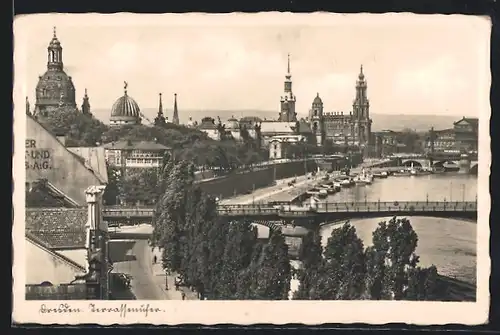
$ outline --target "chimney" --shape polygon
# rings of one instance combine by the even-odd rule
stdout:
[[[56,135],[57,140],[64,146],[66,145],[66,137],[64,133],[62,132],[56,132],[55,137]]]

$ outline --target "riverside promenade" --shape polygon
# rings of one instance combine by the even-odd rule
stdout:
[[[307,176],[301,176],[294,178],[289,178],[276,181],[276,185],[256,190],[250,194],[242,195],[230,198],[220,200],[218,204],[225,205],[246,205],[254,203],[256,204],[263,203],[267,203],[270,201],[290,201],[304,193],[321,179],[325,174],[323,171],[308,179]],[[288,183],[294,179],[297,181],[289,187]]]

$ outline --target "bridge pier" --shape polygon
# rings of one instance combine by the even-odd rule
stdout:
[[[466,173],[466,174],[470,173],[471,165],[471,160],[467,158],[466,158],[459,160],[459,165],[460,169],[459,172]]]

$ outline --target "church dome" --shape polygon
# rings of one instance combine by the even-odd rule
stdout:
[[[313,103],[314,104],[323,104],[322,100],[319,95],[319,93],[316,94],[318,95],[314,98]]]
[[[64,72],[62,47],[56,35],[55,28],[54,31],[54,35],[47,48],[48,54],[47,71],[40,77],[36,87],[36,105],[37,110],[48,112],[56,109],[60,107],[65,107],[76,108],[75,92],[75,88],[71,78]]]
[[[124,95],[116,100],[112,107],[111,112],[110,120],[112,124],[135,124],[140,123],[140,110],[139,106],[135,100],[127,94],[127,90],[126,89],[129,84],[125,83],[125,90]]]

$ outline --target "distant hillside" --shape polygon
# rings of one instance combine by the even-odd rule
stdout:
[[[426,131],[433,127],[436,129],[442,129],[451,128],[454,122],[461,118],[457,116],[435,115],[408,115],[400,114],[396,115],[384,114],[372,114],[371,116],[373,121],[372,130],[377,131],[388,129],[395,130],[401,130],[405,128],[415,129],[417,131]],[[233,117],[238,119],[245,116],[256,116],[262,119],[272,120],[277,118],[277,112],[270,111],[256,110],[179,110],[180,123],[186,123],[190,117],[199,122],[203,117],[210,116],[215,118],[219,117],[223,121]],[[105,109],[93,109],[92,113],[103,122],[108,123],[110,111]],[[142,111],[152,122],[157,112],[157,108],[145,108]],[[171,121],[172,117],[172,110],[167,110],[163,112]]]

